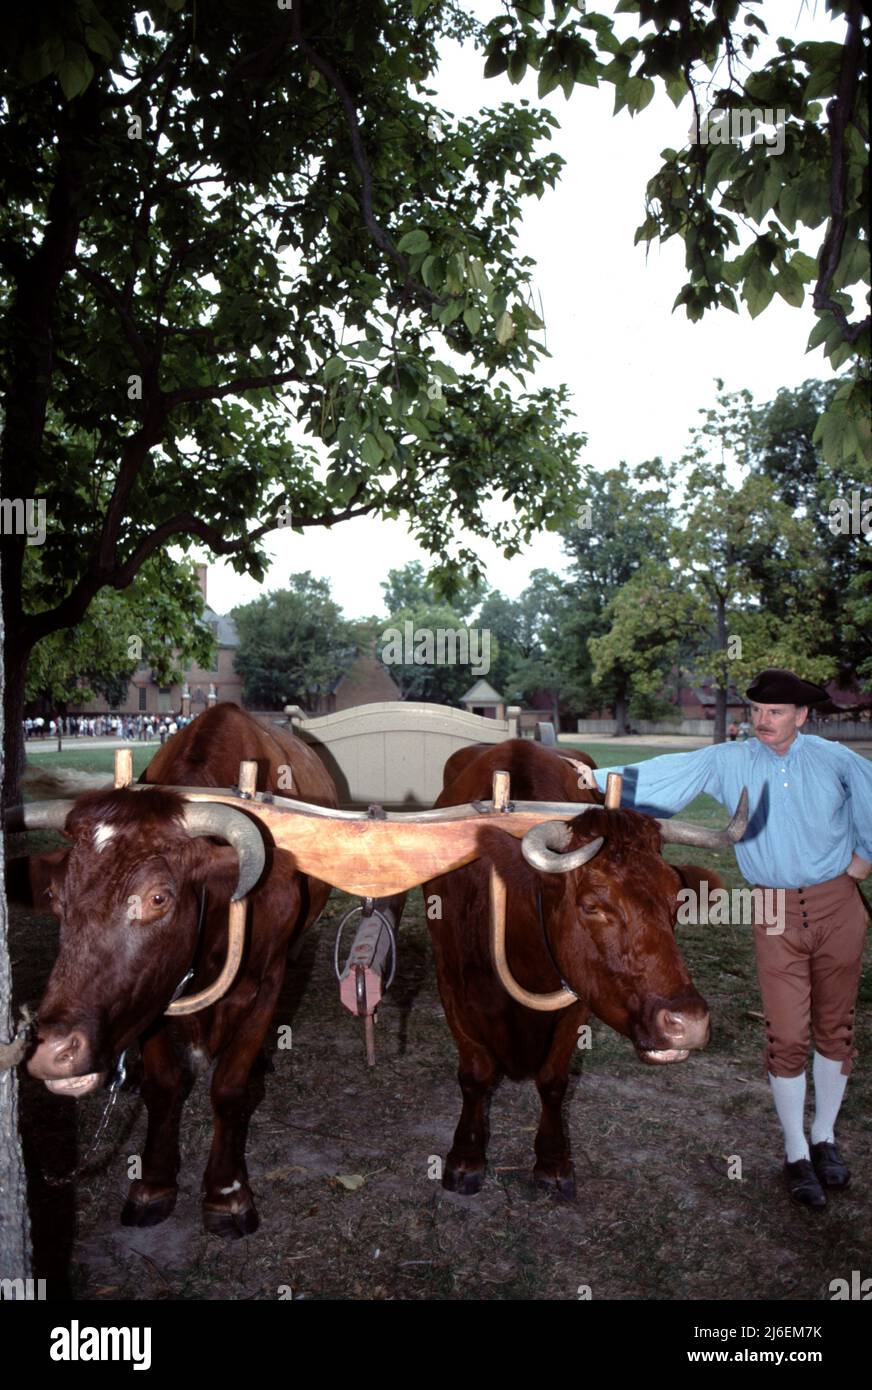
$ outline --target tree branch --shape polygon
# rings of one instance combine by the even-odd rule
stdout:
[[[375,217],[372,200],[372,177],[362,138],[355,103],[342,77],[329,61],[317,53],[302,33],[302,0],[298,0],[291,12],[292,33],[300,50],[312,66],[321,74],[336,93],[346,118],[353,158],[361,180],[361,205],[365,225],[376,245],[402,269],[406,287],[413,287],[431,303],[442,304],[447,302],[413,277],[406,256],[399,252],[392,239]]]
[[[846,129],[852,118],[853,108],[857,98],[862,57],[862,40],[861,35],[862,11],[857,3],[850,3],[846,11],[848,33],[843,55],[836,97],[827,106],[832,155],[830,189],[831,214],[819,262],[820,270],[813,296],[813,305],[816,310],[831,312],[841,328],[844,341],[855,342],[869,326],[872,315],[855,324],[850,323],[844,310],[830,295],[831,282],[840,262],[845,236],[845,202],[847,175],[844,141]]]

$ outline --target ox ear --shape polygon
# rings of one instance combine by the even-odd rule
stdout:
[[[239,876],[239,864],[236,852],[231,846],[202,837],[191,838],[188,843],[188,873],[190,882],[197,888],[206,887],[211,897],[221,901],[229,901],[236,888]]]
[[[63,876],[70,849],[66,848],[37,855],[15,857],[7,861],[5,871],[6,893],[10,901],[46,912],[50,910],[46,894],[54,878]]]
[[[696,895],[700,894],[703,883],[707,884],[709,895],[716,890],[726,887],[725,881],[717,871],[699,865],[691,864],[689,865],[672,865],[681,879],[681,887],[693,891]]]

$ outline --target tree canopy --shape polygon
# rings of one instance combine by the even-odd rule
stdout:
[[[571,427],[567,388],[531,387],[531,373],[545,352],[531,288],[534,267],[517,250],[524,203],[555,185],[562,161],[547,145],[557,121],[538,101],[554,87],[613,85],[616,112],[642,113],[660,83],[676,103],[691,94],[697,135],[651,176],[639,238],[683,238],[688,277],[677,298],[692,319],[741,295],[754,315],[776,294],[798,305],[808,285],[819,320],[811,336],[846,373],[816,428],[829,464],[869,458],[864,382],[868,376],[869,320],[855,311],[853,290],[868,274],[863,14],[856,0],[831,0],[839,37],[831,42],[778,40],[773,58],[759,57],[764,24],[753,6],[729,0],[621,0],[615,16],[586,12],[585,0],[494,4],[482,19],[460,0],[296,0],[288,6],[224,0],[207,11],[183,0],[53,0],[12,9],[3,21],[7,64],[0,78],[0,289],[6,310],[0,335],[4,425],[1,464],[5,497],[45,497],[48,516],[42,567],[53,601],[29,608],[24,586],[24,536],[3,534],[4,612],[12,661],[7,684],[7,740],[18,738],[26,662],[37,641],[80,622],[101,589],[125,590],[144,564],[168,546],[203,545],[259,579],[265,571],[264,537],[277,527],[323,528],[362,514],[405,518],[450,587],[456,568],[480,576],[476,537],[489,536],[510,556],[542,528],[558,528],[577,507],[577,458],[585,437]],[[465,118],[438,111],[428,84],[448,38],[478,46],[486,75],[538,73],[538,90]],[[708,115],[752,104],[783,115],[783,154],[755,141],[716,141]],[[799,248],[799,231],[826,226],[816,258]],[[22,750],[6,743],[13,795]]]

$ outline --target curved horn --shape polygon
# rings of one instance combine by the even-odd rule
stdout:
[[[600,850],[604,842],[602,837],[596,837],[587,844],[574,850],[566,852],[573,836],[568,823],[564,821],[546,821],[528,831],[522,838],[522,851],[525,858],[532,867],[549,873],[565,873],[578,868],[591,860]]]
[[[716,849],[728,847],[743,837],[748,824],[748,788],[743,787],[735,813],[727,826],[721,829],[712,829],[673,819],[657,820],[663,843],[678,843],[707,848]]]
[[[219,975],[211,985],[194,995],[183,997],[169,1004],[163,1013],[168,1016],[186,1015],[201,1010],[214,1004],[227,992],[234,980],[241,962],[244,945],[247,902],[234,900],[230,902],[229,911],[227,956],[224,965]]]
[[[213,836],[227,840],[236,852],[239,862],[238,880],[231,901],[236,902],[245,897],[261,876],[265,862],[265,853],[262,837],[255,823],[243,814],[231,807],[222,804],[204,802],[186,804],[184,814],[184,825],[188,834],[194,836]]]
[[[211,985],[195,994],[173,1001],[164,1011],[167,1016],[186,1015],[209,1007],[224,996],[236,977],[243,954],[247,911],[246,896],[259,878],[264,868],[265,854],[262,838],[255,823],[235,809],[221,803],[186,803],[184,817],[185,830],[191,836],[213,836],[227,840],[236,852],[239,863],[237,885],[229,906],[227,955],[221,972]]]
[[[10,807],[4,813],[4,826],[7,832],[41,829],[50,829],[63,831],[67,816],[75,804],[73,799],[60,799],[62,800],[38,801]]]
[[[564,1008],[577,1001],[578,995],[566,986],[547,994],[542,994],[529,991],[519,984],[512,975],[508,964],[505,939],[506,929],[506,884],[495,867],[491,865],[489,898],[490,916],[490,943],[492,960],[495,972],[509,995],[518,1002],[536,1011],[553,1011]]]

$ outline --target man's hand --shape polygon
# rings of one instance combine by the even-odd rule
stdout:
[[[869,875],[872,870],[872,864],[860,857],[858,854],[854,853],[850,862],[845,872],[857,881],[862,882]]]

